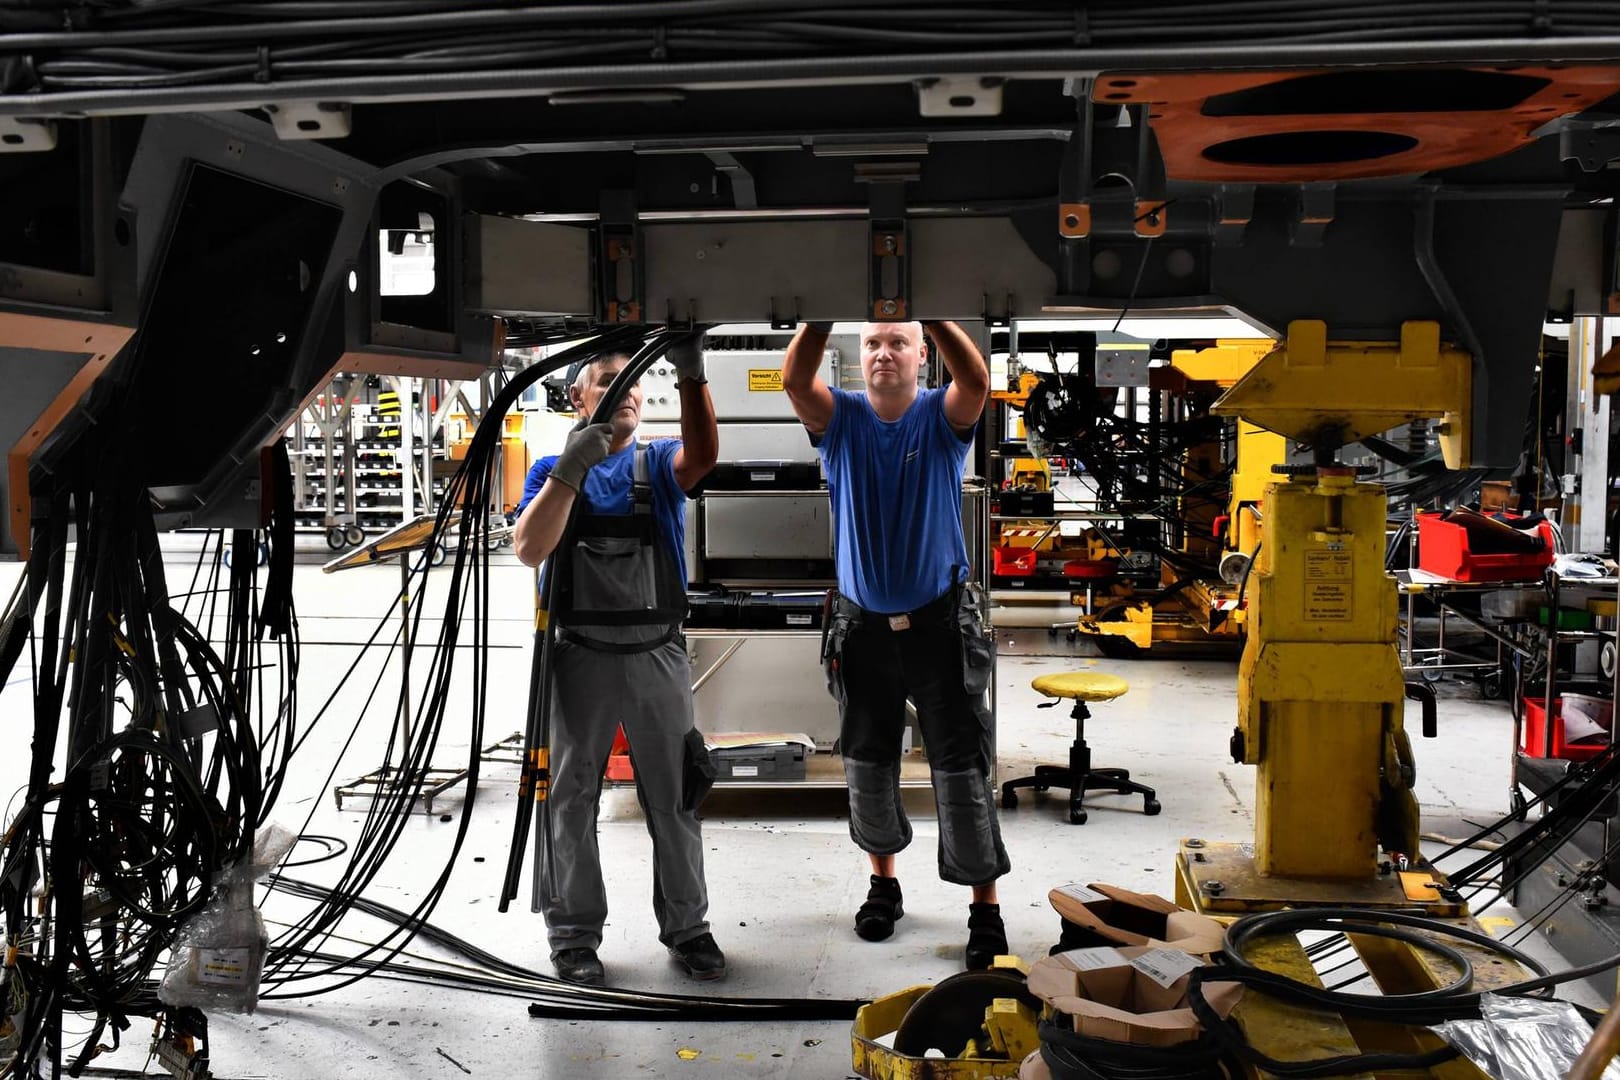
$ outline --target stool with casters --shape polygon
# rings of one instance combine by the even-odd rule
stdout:
[[[1069,821],[1081,825],[1088,819],[1083,801],[1086,791],[1101,791],[1122,794],[1139,794],[1143,796],[1143,814],[1157,815],[1162,810],[1153,788],[1131,780],[1127,769],[1092,767],[1090,750],[1085,740],[1084,725],[1090,714],[1087,703],[1112,700],[1126,693],[1130,687],[1124,679],[1104,673],[1070,672],[1037,676],[1031,683],[1034,690],[1053,699],[1039,707],[1053,707],[1062,699],[1073,699],[1074,705],[1071,714],[1075,722],[1075,738],[1070,748],[1068,765],[1038,765],[1033,775],[1005,781],[1002,785],[1001,806],[1006,809],[1014,809],[1018,802],[1016,788],[1033,788],[1038,792],[1060,787],[1069,791]]]

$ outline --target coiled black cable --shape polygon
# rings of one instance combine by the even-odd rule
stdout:
[[[1235,1080],[1242,1075],[1241,1066],[1212,1033],[1204,1033],[1194,1040],[1163,1047],[1126,1043],[1082,1035],[1063,1024],[1042,1017],[1037,1024],[1041,1056],[1055,1080]]]
[[[1221,1016],[1209,1002],[1202,987],[1213,982],[1235,982],[1286,1002],[1318,1008],[1344,1016],[1423,1025],[1479,1015],[1480,994],[1472,990],[1472,970],[1463,959],[1459,976],[1448,986],[1416,993],[1373,996],[1325,989],[1256,968],[1245,956],[1245,946],[1257,936],[1319,929],[1394,938],[1417,948],[1441,954],[1456,965],[1455,951],[1435,938],[1453,938],[1505,957],[1536,973],[1535,978],[1492,990],[1500,994],[1546,995],[1555,984],[1590,974],[1592,965],[1549,975],[1541,964],[1510,945],[1466,927],[1396,911],[1324,908],[1276,911],[1245,916],[1228,927],[1223,966],[1196,968],[1189,977],[1188,1002],[1201,1025],[1246,1064],[1284,1078],[1307,1078],[1389,1070],[1426,1068],[1458,1056],[1451,1046],[1423,1053],[1338,1055],[1306,1061],[1285,1061],[1271,1058],[1252,1047],[1230,1019]],[[1619,955],[1597,967],[1620,965]]]

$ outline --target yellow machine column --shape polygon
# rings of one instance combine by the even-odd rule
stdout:
[[[1385,758],[1408,764],[1411,758],[1402,727],[1404,680],[1396,646],[1397,592],[1384,570],[1385,496],[1381,486],[1357,483],[1351,469],[1323,467],[1267,488],[1267,535],[1250,582],[1250,631],[1239,672],[1240,722],[1233,741],[1234,758],[1257,765],[1255,868],[1263,875],[1363,880],[1376,876],[1378,819],[1409,822],[1383,840],[1393,850],[1416,853],[1416,806],[1408,790],[1411,768],[1384,769]],[[1410,805],[1405,813],[1379,812],[1388,799]]]
[[[1397,649],[1397,587],[1384,568],[1387,499],[1382,486],[1358,482],[1354,470],[1333,460],[1337,447],[1420,416],[1444,416],[1441,442],[1452,467],[1463,464],[1471,358],[1440,343],[1435,323],[1407,323],[1398,343],[1329,343],[1323,323],[1291,323],[1288,337],[1225,394],[1212,412],[1236,416],[1313,449],[1315,466],[1273,466],[1284,477],[1264,489],[1264,537],[1248,581],[1248,631],[1238,682],[1238,724],[1232,740],[1233,760],[1257,766],[1254,846],[1185,840],[1177,859],[1178,900],[1206,911],[1245,911],[1315,903],[1426,908],[1437,915],[1461,913],[1461,900],[1420,866],[1414,759],[1404,723],[1405,683]]]

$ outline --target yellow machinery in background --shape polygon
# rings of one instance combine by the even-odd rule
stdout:
[[[1012,459],[1009,468],[1009,486],[1014,489],[1034,491],[1044,491],[1051,490],[1052,486],[1050,466],[1045,459],[1034,457],[1020,457]]]
[[[1391,861],[1419,860],[1414,758],[1404,722],[1405,684],[1396,644],[1397,585],[1384,569],[1386,497],[1382,486],[1357,481],[1354,470],[1333,461],[1337,447],[1419,417],[1444,417],[1441,432],[1447,465],[1462,468],[1471,380],[1469,356],[1441,344],[1435,323],[1407,323],[1399,343],[1329,343],[1321,322],[1295,322],[1282,342],[1222,397],[1215,409],[1312,447],[1315,465],[1273,466],[1283,475],[1263,491],[1265,537],[1248,582],[1248,635],[1240,667],[1238,724],[1232,743],[1234,760],[1258,766],[1254,847],[1185,841],[1176,859],[1178,901],[1207,913],[1242,912],[1306,903],[1417,908],[1444,916],[1464,913],[1463,902],[1427,871],[1381,872],[1380,846]]]
[[[1230,495],[1225,513],[1218,518],[1188,502],[1181,507],[1186,525],[1183,549],[1189,555],[1220,564],[1219,579],[1176,582],[1174,570],[1167,565],[1160,574],[1161,598],[1127,599],[1106,617],[1084,616],[1077,623],[1078,632],[1091,638],[1110,656],[1149,649],[1156,642],[1239,641],[1245,627],[1244,596],[1247,567],[1259,548],[1265,488],[1272,478],[1272,468],[1286,461],[1287,439],[1242,419],[1237,422]],[[1211,348],[1176,350],[1156,387],[1184,395],[1199,390],[1229,390],[1276,346],[1270,339],[1219,339]],[[1211,441],[1188,449],[1181,467],[1190,484],[1220,472],[1224,464],[1220,442]]]
[[[1007,391],[992,391],[992,398],[1014,408],[1021,410],[1027,406],[1030,394],[1039,386],[1040,378],[1035,372],[1026,370],[1019,373],[1016,382]]]

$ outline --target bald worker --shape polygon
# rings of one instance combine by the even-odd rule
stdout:
[[[965,967],[984,968],[1008,948],[995,883],[1011,867],[999,832],[990,777],[994,751],[993,722],[985,703],[993,648],[967,584],[969,565],[961,518],[961,486],[969,445],[990,391],[987,363],[970,336],[952,321],[927,326],[952,381],[943,389],[919,390],[919,372],[929,350],[921,323],[865,323],[860,337],[864,392],[833,390],[818,375],[831,325],[803,325],[786,350],[783,386],[823,460],[833,512],[838,586],[824,633],[823,663],[841,714],[840,744],[850,798],[852,839],[869,856],[871,888],[854,921],[857,935],[872,942],[889,938],[904,911],[895,858],[913,837],[898,786],[907,697],[914,703],[929,762],[939,822],[938,868],[942,880],[971,887]]]

